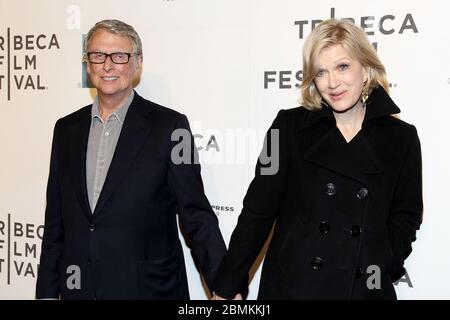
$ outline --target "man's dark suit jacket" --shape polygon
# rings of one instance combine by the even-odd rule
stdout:
[[[218,221],[204,193],[199,164],[176,164],[171,161],[172,147],[179,151],[179,142],[170,140],[174,129],[190,129],[186,116],[146,100],[136,94],[127,113],[108,174],[95,210],[91,213],[86,190],[86,152],[91,119],[91,104],[57,121],[53,138],[45,217],[45,227],[36,290],[36,298],[89,299],[189,299],[188,285],[182,248],[178,235],[177,212],[195,261],[209,288],[226,248],[218,226]],[[187,149],[180,154],[193,160],[196,152],[191,134],[188,140],[181,141]]]

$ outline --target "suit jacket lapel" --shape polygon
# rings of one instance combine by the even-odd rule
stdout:
[[[151,128],[151,123],[144,117],[152,110],[144,105],[143,99],[135,93],[135,97],[127,113],[108,173],[93,215],[100,214],[105,205],[127,173],[127,171],[134,161],[143,145],[148,138]]]
[[[73,152],[70,158],[71,165],[70,170],[71,171],[74,188],[79,202],[85,216],[90,219],[91,215],[91,211],[87,194],[86,177],[86,156],[88,139],[91,122],[91,107],[86,107],[73,127],[71,143],[70,147]]]

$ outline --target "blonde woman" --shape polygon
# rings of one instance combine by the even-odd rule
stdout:
[[[257,164],[256,173],[243,202],[243,209],[231,238],[228,253],[222,261],[214,286],[216,298],[234,298],[247,290],[248,273],[275,223],[273,235],[263,266],[258,299],[397,299],[393,283],[404,275],[404,261],[411,252],[412,245],[422,220],[421,150],[416,128],[392,115],[401,112],[389,95],[384,67],[362,29],[347,21],[331,19],[323,22],[315,28],[306,41],[303,50],[303,65],[304,79],[301,86],[301,107],[279,112],[270,129],[267,139],[273,151],[279,149],[279,170],[273,175],[264,174],[261,160]]]

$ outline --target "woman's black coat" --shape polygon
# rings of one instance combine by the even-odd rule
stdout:
[[[302,107],[280,111],[271,128],[279,130],[279,168],[276,174],[266,175],[260,170],[265,167],[259,160],[256,169],[256,174],[245,197],[243,209],[231,238],[229,249],[217,274],[214,288],[217,294],[230,298],[247,289],[248,273],[276,221],[274,232],[263,266],[258,299],[396,299],[393,283],[404,274],[403,262],[411,252],[411,245],[422,220],[421,152],[419,139],[415,127],[391,115],[401,112],[385,91],[380,87],[373,91],[367,102],[365,118],[360,131],[348,144],[338,129],[331,109],[325,107],[318,111],[310,111]],[[278,153],[274,146],[275,140],[268,134],[266,139],[273,156]]]

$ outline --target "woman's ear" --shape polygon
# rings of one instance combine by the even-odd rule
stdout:
[[[366,83],[368,80],[368,79],[370,72],[370,67],[364,67],[363,70],[363,77],[364,81],[362,82]]]

